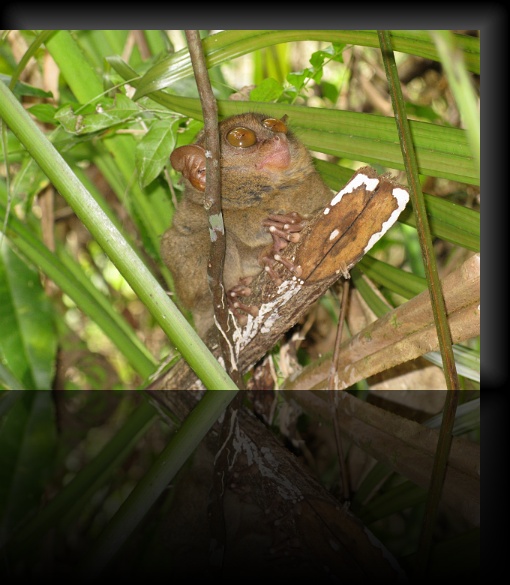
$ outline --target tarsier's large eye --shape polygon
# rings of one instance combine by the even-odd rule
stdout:
[[[235,147],[246,148],[254,145],[257,141],[255,133],[251,130],[247,128],[243,127],[236,127],[228,132],[226,137],[229,143],[230,144]]]
[[[274,132],[287,133],[287,127],[285,123],[281,120],[273,118],[267,118],[262,121],[262,124],[267,128]]]

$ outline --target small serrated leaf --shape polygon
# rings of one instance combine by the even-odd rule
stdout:
[[[140,186],[143,188],[150,184],[162,171],[169,159],[170,154],[175,147],[176,139],[176,123],[171,124],[166,120],[160,120],[153,123],[149,131],[139,143],[136,148],[136,167],[139,179]]]
[[[303,86],[305,82],[309,77],[309,69],[304,71],[296,72],[292,72],[287,75],[287,80],[289,84],[290,84],[299,92]]]
[[[74,108],[69,104],[58,110],[54,117],[65,129],[69,133],[80,135],[101,131],[123,122],[137,114],[140,110],[135,103],[126,96],[119,93],[114,99],[103,97],[94,104],[88,104],[84,107]]]

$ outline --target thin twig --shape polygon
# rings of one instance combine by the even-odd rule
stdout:
[[[336,335],[334,350],[332,359],[329,379],[328,384],[328,389],[333,390],[338,389],[338,371],[339,353],[343,330],[343,325],[345,321],[350,285],[350,281],[346,278],[343,283],[342,294],[341,309]]]
[[[204,126],[206,150],[206,185],[204,203],[208,215],[211,238],[211,244],[208,268],[208,278],[213,298],[216,324],[219,331],[220,345],[226,370],[238,387],[242,388],[242,378],[236,363],[230,334],[232,330],[228,324],[229,317],[223,281],[223,268],[225,255],[226,243],[221,201],[220,146],[218,131],[218,115],[217,104],[213,94],[208,73],[201,41],[198,30],[186,30],[185,32],[204,117]]]

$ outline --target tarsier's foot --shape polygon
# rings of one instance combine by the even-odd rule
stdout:
[[[276,262],[283,264],[289,271],[299,277],[302,272],[301,267],[295,265],[290,261],[279,254],[287,246],[289,242],[297,242],[300,238],[299,232],[304,228],[304,221],[301,215],[296,212],[292,212],[288,214],[279,214],[271,215],[261,224],[267,228],[273,238],[273,246],[267,255],[264,255],[261,259],[262,264],[271,277],[277,284],[281,284],[281,279],[276,273],[273,268]]]
[[[239,297],[244,297],[249,296],[252,292],[248,285],[252,282],[252,277],[246,277],[240,279],[239,283],[227,291],[226,295],[229,308],[235,316],[238,321],[241,325],[245,325],[247,320],[247,313],[255,317],[259,315],[259,308],[253,305],[248,305],[239,300]]]

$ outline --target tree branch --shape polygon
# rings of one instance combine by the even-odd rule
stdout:
[[[223,268],[225,256],[226,242],[221,202],[220,142],[218,132],[218,121],[217,104],[213,94],[209,78],[201,41],[198,30],[186,30],[185,32],[204,117],[204,125],[206,152],[206,183],[204,205],[208,215],[211,244],[208,268],[209,285],[212,293],[216,324],[219,331],[221,353],[226,371],[239,388],[243,388],[243,381],[235,360],[232,341],[230,333],[231,329],[228,324],[229,316],[223,282]]]
[[[299,243],[290,243],[281,254],[303,269],[301,277],[290,276],[283,266],[277,265],[275,269],[283,281],[278,287],[264,270],[254,280],[251,287],[254,292],[245,302],[259,307],[259,317],[249,317],[245,327],[236,326],[233,335],[235,358],[241,373],[246,372],[275,345],[282,335],[308,311],[311,304],[321,296],[342,274],[347,272],[360,258],[347,265],[342,263],[342,253],[352,240],[346,232],[347,242],[339,242],[339,247],[334,246],[325,252],[324,246],[330,239],[332,225],[340,225],[344,215],[340,209],[333,208],[327,216],[321,210],[305,228]],[[429,292],[425,291],[372,324],[342,346],[340,353],[339,389],[347,388],[355,382],[439,348],[431,307]],[[479,335],[480,327],[479,305],[480,293],[479,256],[475,255],[456,271],[447,276],[442,283],[454,343]],[[304,369],[299,376],[286,382],[286,389],[298,389],[325,388],[329,374],[331,355]],[[185,363],[179,363],[165,376],[161,387],[165,389],[187,388],[202,389],[202,384]],[[218,346],[212,330],[205,341],[215,355],[219,355]]]

